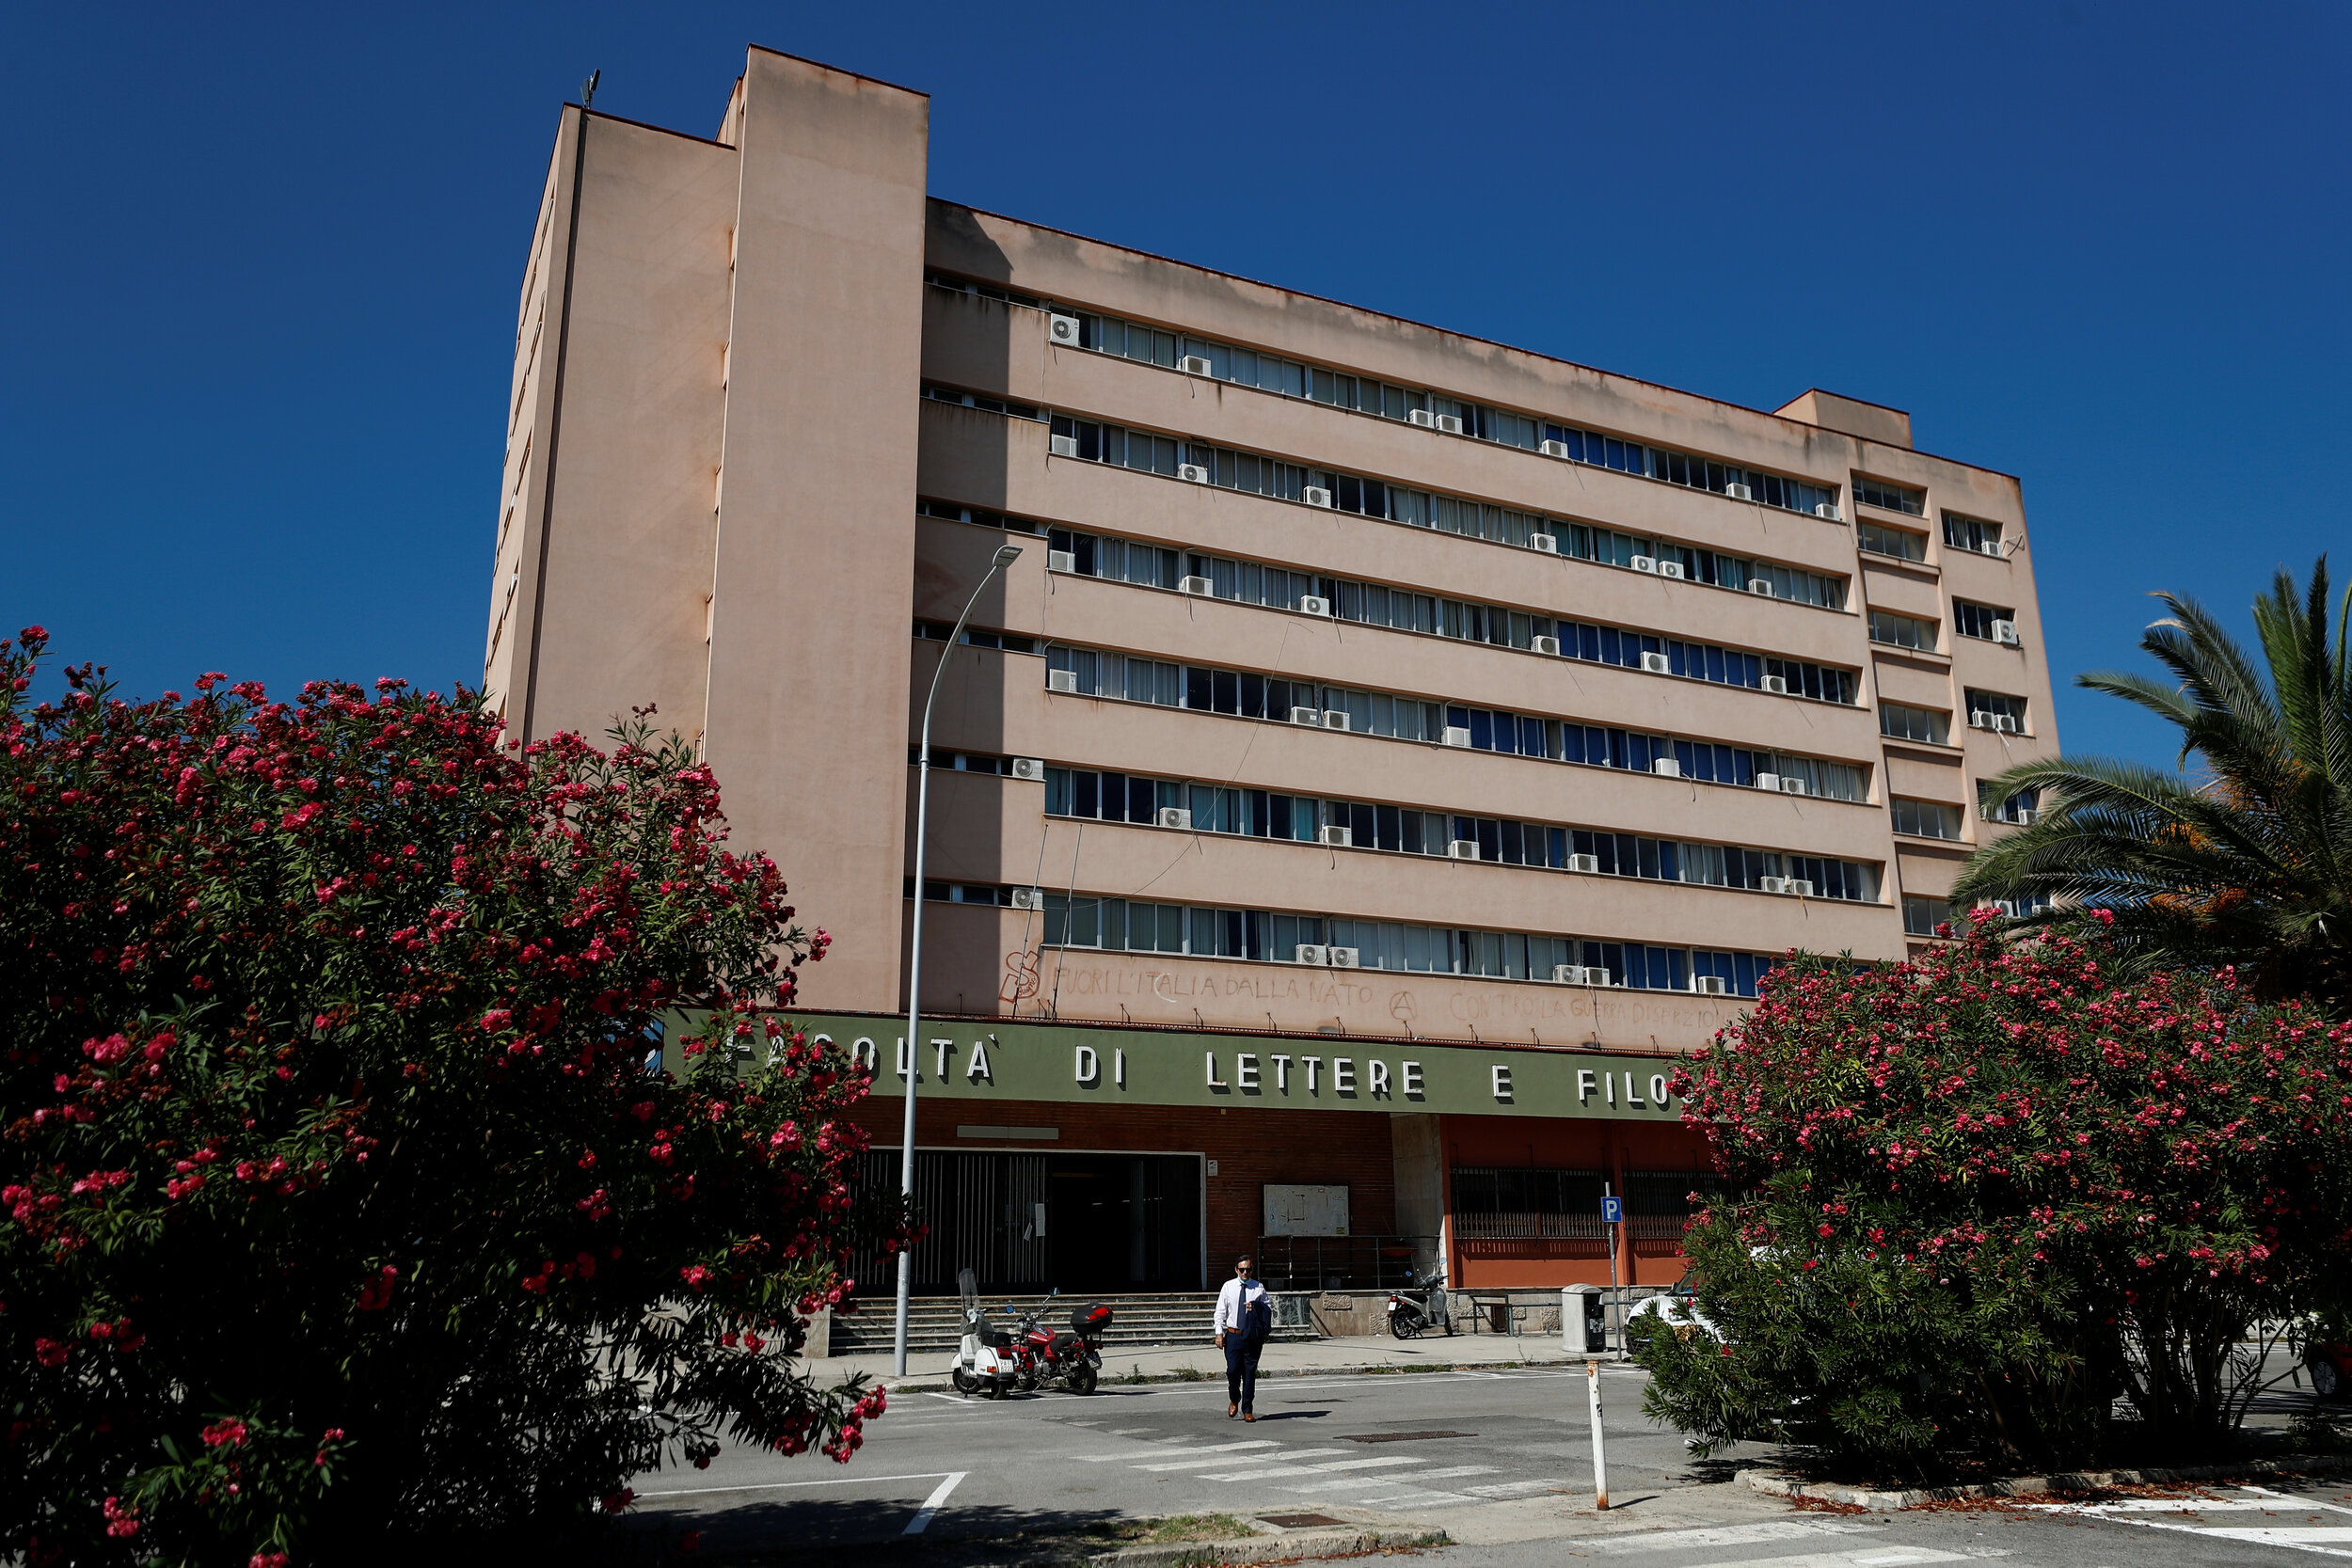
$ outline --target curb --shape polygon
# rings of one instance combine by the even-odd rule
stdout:
[[[1432,1373],[1522,1370],[1530,1368],[1581,1365],[1585,1357],[1562,1356],[1515,1362],[1481,1362],[1435,1365],[1401,1365],[1390,1363],[1259,1370],[1258,1381],[1262,1384],[1287,1378],[1372,1375],[1408,1376]],[[895,1379],[885,1374],[877,1377],[874,1384],[890,1391],[924,1392],[952,1391],[951,1382],[946,1374],[910,1374],[906,1379]],[[1124,1376],[1101,1378],[1098,1388],[1192,1382],[1210,1384],[1221,1382],[1221,1374],[1205,1373],[1189,1379],[1171,1373],[1148,1373],[1138,1380]]]
[[[1348,1557],[1378,1551],[1445,1545],[1452,1540],[1443,1528],[1361,1528],[1264,1535],[1242,1541],[1156,1544],[1040,1560],[1087,1564],[1090,1568],[1195,1568],[1195,1564],[1234,1568],[1240,1565]]]
[[[2312,1454],[2204,1465],[2071,1472],[2012,1478],[1991,1482],[1891,1490],[1881,1490],[1799,1481],[1756,1469],[1743,1470],[1740,1477],[1750,1488],[1762,1494],[1885,1511],[1909,1509],[1930,1502],[2084,1492],[2122,1485],[2221,1480],[2234,1477],[2352,1469],[2352,1455]]]

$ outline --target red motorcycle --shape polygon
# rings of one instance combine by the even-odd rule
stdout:
[[[1115,1319],[1111,1308],[1095,1303],[1073,1310],[1070,1330],[1058,1332],[1041,1320],[1058,1292],[1057,1289],[1018,1321],[1011,1338],[1022,1386],[1028,1391],[1059,1382],[1074,1394],[1090,1394],[1098,1383],[1101,1361],[1098,1338]]]

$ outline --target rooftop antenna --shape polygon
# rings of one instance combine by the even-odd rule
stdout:
[[[584,79],[580,88],[581,103],[583,110],[592,106],[594,95],[600,82],[600,70],[592,71],[590,75]]]

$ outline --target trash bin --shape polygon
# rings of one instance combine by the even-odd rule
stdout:
[[[1607,1323],[1602,1287],[1590,1285],[1565,1287],[1562,1291],[1562,1323],[1565,1348],[1572,1354],[1597,1354],[1607,1350]]]

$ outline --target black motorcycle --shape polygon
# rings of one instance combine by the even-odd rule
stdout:
[[[1430,1327],[1440,1326],[1450,1338],[1456,1332],[1451,1319],[1441,1269],[1418,1283],[1391,1292],[1389,1303],[1388,1321],[1391,1336],[1401,1340],[1418,1337]]]

